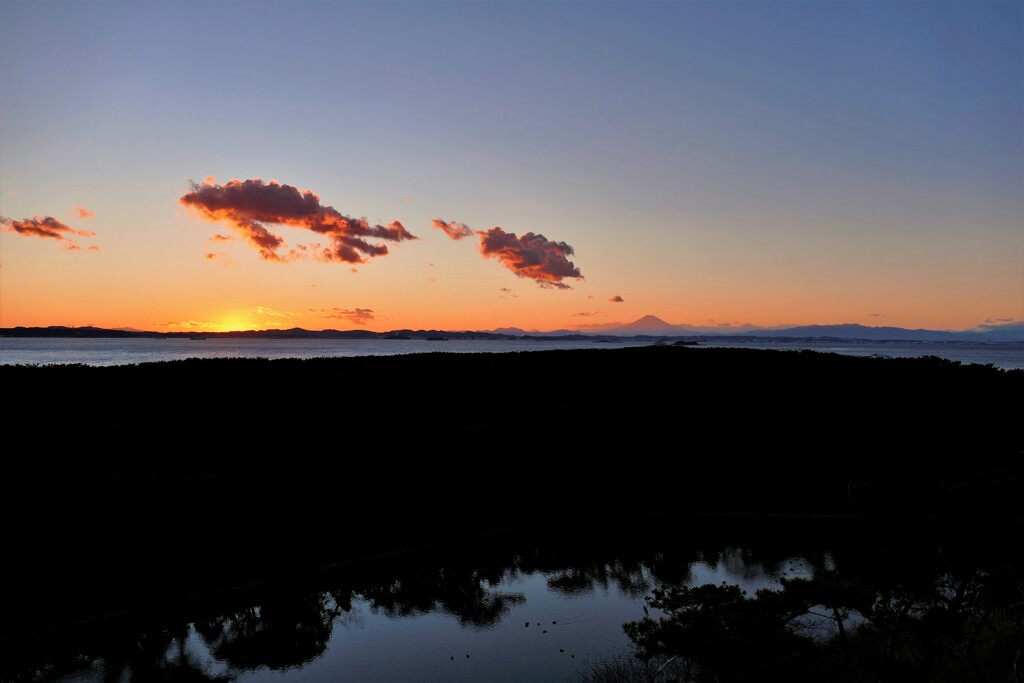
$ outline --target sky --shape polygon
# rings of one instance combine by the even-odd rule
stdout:
[[[855,323],[963,330],[1024,318],[1024,4],[1018,1],[588,2],[187,2],[0,0],[0,326],[88,325],[156,330],[284,328],[335,329],[585,329],[654,314],[671,323],[709,326]]]

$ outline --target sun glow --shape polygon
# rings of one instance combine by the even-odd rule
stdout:
[[[227,316],[221,323],[217,324],[221,331],[229,332],[232,331],[244,331],[256,329],[252,322],[241,318],[237,316]]]

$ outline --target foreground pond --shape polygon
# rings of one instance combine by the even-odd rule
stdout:
[[[1009,673],[1024,647],[1024,589],[1018,550],[985,541],[955,540],[943,530],[910,533],[846,528],[839,534],[825,522],[810,529],[779,521],[710,532],[702,522],[619,520],[596,529],[569,522],[502,534],[288,580],[21,640],[0,672],[4,680],[119,681],[550,681],[595,680],[617,668],[629,668],[636,652],[650,656],[659,681],[671,673],[693,680],[739,680],[759,670],[787,670],[791,679],[832,668],[835,680],[875,680],[896,675],[934,679],[941,670],[957,681]],[[645,615],[674,617],[666,622],[643,621]],[[846,674],[834,671],[840,661]]]

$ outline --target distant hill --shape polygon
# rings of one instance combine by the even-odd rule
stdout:
[[[1024,341],[1024,324],[1000,326],[981,331],[948,331],[891,327],[871,327],[858,324],[839,324],[837,325],[808,325],[776,330],[762,330],[744,333],[744,336],[763,336],[797,338],[822,337],[876,341],[969,341],[983,342],[1006,341]]]
[[[774,338],[828,338],[875,341],[990,342],[1024,342],[1024,324],[1019,322],[997,325],[988,325],[981,329],[960,331],[909,329],[889,326],[873,327],[856,324],[812,325],[775,329],[759,328],[749,325],[710,327],[671,324],[653,315],[646,315],[632,323],[594,332],[603,335],[626,336],[688,336],[711,337]]]
[[[653,315],[646,315],[641,318],[633,322],[618,328],[606,331],[605,334],[624,335],[667,335],[686,334],[691,333],[691,329],[680,326],[673,325]]]

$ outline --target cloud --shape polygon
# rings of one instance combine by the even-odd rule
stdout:
[[[89,252],[90,251],[99,252],[101,251],[100,247],[96,246],[97,245],[93,245],[88,247]]]
[[[222,252],[209,252],[205,254],[205,258],[209,260],[218,262],[226,266],[232,267],[236,265],[236,263],[230,259],[226,253]]]
[[[870,313],[869,312],[868,317],[883,317],[883,314],[879,313]]]
[[[301,314],[297,313],[284,311],[278,311],[273,309],[260,306],[256,306],[256,312],[259,314],[275,317],[293,317]]]
[[[619,322],[604,322],[606,323],[582,324],[578,324],[573,326],[576,330],[580,331],[599,332],[618,328],[624,326],[625,323]]]
[[[75,211],[78,217],[82,219],[87,219],[92,218],[95,214],[94,212],[84,207],[84,206],[79,205],[75,207]]]
[[[624,299],[619,295],[615,295],[610,298],[609,301],[615,303],[620,303],[624,302]]]
[[[581,271],[566,257],[574,254],[573,248],[565,242],[550,241],[542,235],[528,232],[519,237],[498,227],[494,227],[481,234],[480,251],[485,257],[498,259],[501,264],[519,277],[533,280],[539,285],[547,288],[572,289],[563,280],[567,278],[582,279]]]
[[[336,307],[329,309],[318,309],[320,310],[309,309],[313,312],[320,313],[319,318],[328,319],[344,319],[358,325],[364,325],[377,319],[372,309],[357,308],[351,309],[346,309]]]
[[[200,219],[210,222],[226,224],[258,250],[264,260],[281,262],[302,258],[306,245],[283,253],[287,246],[283,238],[267,229],[264,224],[274,224],[306,229],[330,239],[330,246],[314,244],[308,246],[319,260],[334,262],[363,263],[369,258],[388,254],[388,248],[385,244],[369,240],[381,240],[393,242],[416,239],[400,222],[395,221],[386,226],[370,225],[366,220],[347,217],[330,206],[320,204],[320,197],[308,190],[304,190],[272,180],[265,182],[261,179],[235,180],[219,185],[213,177],[207,176],[203,184],[192,183],[191,191],[178,199],[181,204],[196,212]]]
[[[518,298],[516,294],[512,290],[508,288],[502,288],[499,290],[502,294],[501,298],[505,298],[509,297],[514,298]]]
[[[573,317],[583,317],[604,316],[608,315],[602,311],[594,311],[592,312],[580,312],[573,314]]]
[[[467,225],[453,221],[447,222],[438,218],[434,218],[431,222],[433,227],[441,230],[453,240],[460,240],[464,238],[472,236],[477,233]]]
[[[986,319],[983,323],[978,325],[974,330],[979,332],[1005,330],[1013,330],[1020,329],[1024,334],[1024,319],[1019,319],[1003,317],[1001,318],[994,318]]]
[[[36,237],[55,240],[61,243],[65,249],[75,251],[83,250],[71,237],[76,236],[91,238],[95,236],[95,232],[87,230],[77,230],[50,216],[42,217],[38,216],[21,220],[10,219],[0,216],[0,225],[3,231],[16,233],[25,237]]]
[[[209,238],[209,241],[214,242],[227,242],[234,241],[234,238],[229,235],[215,234]]]
[[[549,241],[544,235],[527,232],[520,237],[497,226],[485,231],[475,231],[465,224],[434,218],[432,226],[440,230],[456,241],[475,234],[480,237],[479,250],[487,258],[494,258],[519,277],[533,280],[542,288],[572,289],[563,280],[567,278],[584,279],[580,271],[567,257],[574,254],[573,248],[565,242]]]
[[[171,327],[194,328],[215,328],[220,326],[215,323],[190,320],[186,320],[184,321],[171,321],[163,323],[156,323],[155,325],[159,327]]]

